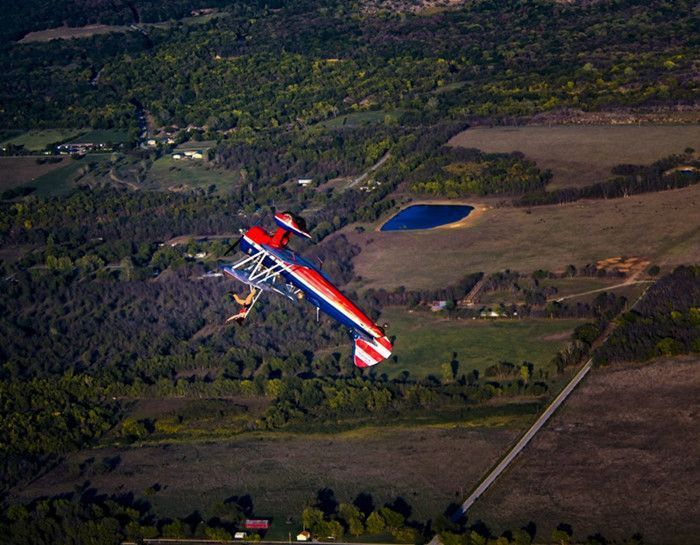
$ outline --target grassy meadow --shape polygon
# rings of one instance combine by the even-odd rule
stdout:
[[[93,179],[87,172],[89,164],[103,164],[110,160],[109,154],[89,154],[79,160],[67,159],[63,162],[61,168],[56,169],[34,179],[29,185],[36,188],[36,195],[42,197],[50,197],[64,195],[70,192],[76,188],[75,182],[79,180],[87,181]],[[86,178],[83,177],[87,174]]]
[[[342,115],[320,123],[318,124],[324,127],[336,129],[343,128],[351,128],[385,123],[387,119],[393,122],[398,122],[403,114],[402,110],[376,110],[374,111],[363,111]]]
[[[144,186],[150,189],[178,191],[198,188],[207,189],[212,185],[216,185],[219,192],[223,192],[232,187],[237,178],[232,171],[212,167],[201,160],[174,159],[170,156],[165,156],[154,161],[148,172]]]
[[[0,142],[0,146],[11,144],[18,146],[22,146],[29,151],[42,151],[48,146],[76,138],[85,132],[85,129],[44,129],[40,130],[34,130],[28,131]]]
[[[383,362],[381,371],[393,377],[407,370],[414,379],[431,375],[441,378],[441,365],[454,359],[459,362],[459,374],[465,374],[476,368],[482,375],[485,368],[501,361],[508,361],[516,364],[526,360],[535,364],[535,373],[539,369],[550,369],[550,360],[569,339],[571,331],[584,320],[516,319],[478,320],[449,320],[437,313],[414,312],[392,307],[384,312],[380,320],[389,323],[388,334],[397,338],[393,353],[399,360]]]

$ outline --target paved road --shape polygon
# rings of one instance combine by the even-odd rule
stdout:
[[[531,427],[493,470],[487,476],[465,501],[459,510],[455,513],[454,518],[460,518],[472,505],[492,484],[522,450],[547,421],[590,370],[592,366],[592,357],[586,363],[541,415]]]
[[[365,180],[372,172],[376,170],[389,159],[391,155],[390,152],[386,152],[378,161],[365,172],[359,176],[355,178],[348,184],[346,188],[348,189],[353,187],[359,183]]]

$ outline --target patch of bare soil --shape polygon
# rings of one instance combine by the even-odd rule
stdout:
[[[609,539],[623,539],[640,532],[646,544],[697,544],[700,527],[700,359],[696,356],[654,361],[645,365],[630,365],[594,371],[567,402],[563,409],[535,438],[510,469],[472,509],[469,514],[471,521],[480,519],[495,528],[518,528],[533,520],[537,526],[539,540],[546,541],[558,523],[570,524],[578,541],[598,532]]]

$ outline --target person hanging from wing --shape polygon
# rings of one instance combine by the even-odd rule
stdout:
[[[226,319],[225,323],[230,323],[232,320],[238,323],[242,323],[246,317],[255,298],[257,291],[252,287],[250,293],[245,298],[241,298],[238,294],[231,292],[228,293],[229,298],[237,303],[241,307],[238,313],[235,314]]]

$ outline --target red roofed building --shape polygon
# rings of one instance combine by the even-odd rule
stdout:
[[[246,519],[244,525],[246,529],[253,530],[265,530],[269,529],[269,520],[265,519]]]

